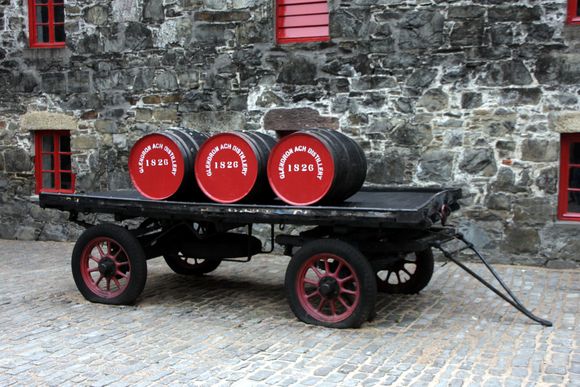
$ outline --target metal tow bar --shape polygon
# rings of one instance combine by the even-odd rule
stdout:
[[[431,243],[431,245],[441,251],[445,257],[456,264],[465,271],[514,307],[529,318],[544,326],[549,327],[553,325],[550,321],[541,318],[535,315],[529,310],[524,305],[508,287],[495,270],[476,249],[473,244],[467,241],[461,233],[455,233],[444,240]],[[467,249],[472,251],[481,261],[491,273],[501,286],[507,293],[507,295],[499,290],[479,275],[452,256],[460,252]],[[444,249],[442,245],[453,239],[456,239],[464,243],[464,246],[457,250],[450,252]]]

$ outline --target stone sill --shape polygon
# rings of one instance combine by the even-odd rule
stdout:
[[[568,221],[558,220],[554,222],[554,225],[558,226],[569,227],[580,227],[580,221]]]

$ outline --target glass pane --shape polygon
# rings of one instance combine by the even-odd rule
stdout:
[[[60,152],[70,152],[71,148],[70,147],[70,137],[67,135],[63,135],[59,137],[60,143]]]
[[[64,25],[55,25],[55,31],[54,29],[55,35],[55,42],[64,42],[65,40],[65,32]]]
[[[580,143],[571,143],[570,146],[570,163],[573,164],[580,164]]]
[[[71,169],[71,156],[69,155],[61,155],[60,158],[60,169],[63,171],[70,171]]]
[[[64,6],[62,5],[58,5],[54,7],[54,20],[57,24],[58,23],[64,22]]]
[[[44,135],[46,136],[42,136],[42,151],[45,152],[53,152],[54,150],[54,144],[53,137],[50,135]]]
[[[569,194],[568,207],[567,212],[576,213],[580,213],[580,192],[570,191],[569,190]]]
[[[61,184],[61,189],[65,189],[68,190],[72,188],[72,177],[70,173],[62,173],[60,174]]]
[[[42,157],[42,170],[54,170],[54,162],[53,155],[51,154],[43,154]]]
[[[48,26],[37,26],[37,42],[41,43],[45,43],[49,42],[49,30]]]
[[[570,169],[569,188],[579,188],[580,190],[580,168],[576,168],[572,167]]]
[[[52,173],[43,173],[42,176],[42,187],[46,189],[54,189],[55,187],[55,181],[54,174]]]
[[[44,23],[48,23],[49,19],[48,14],[48,7],[46,6],[37,6],[36,9],[36,22],[37,24]]]

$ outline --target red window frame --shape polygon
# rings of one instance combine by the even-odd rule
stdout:
[[[568,0],[568,4],[567,23],[570,24],[580,24],[580,13],[579,15],[580,7],[580,0]]]
[[[279,44],[309,42],[321,42],[330,40],[329,27],[329,13],[328,0],[276,0],[276,42]]]
[[[35,132],[35,165],[36,193],[47,192],[74,193],[76,177],[72,170],[72,151],[70,147],[70,132],[63,130],[51,130],[49,131],[39,131]],[[44,186],[43,175],[52,175],[53,186],[49,187]],[[70,169],[64,169],[61,161],[67,155],[69,159]],[[69,176],[70,187],[63,188],[62,176]],[[62,138],[68,138],[68,149],[61,150]],[[52,149],[43,149],[44,139],[48,139],[47,144],[52,144]],[[53,166],[45,165],[45,156],[49,156]]]
[[[578,195],[580,198],[580,188],[572,187],[570,185],[571,169],[578,168],[580,173],[580,164],[571,163],[570,153],[571,145],[575,143],[580,144],[580,133],[561,134],[560,170],[558,201],[558,219],[563,220],[580,221],[580,211],[574,212],[569,210],[569,201],[570,195]]]
[[[31,48],[60,48],[65,47],[64,22],[64,0],[28,0],[29,28],[29,43]],[[48,35],[48,41],[39,41],[38,28],[45,28]],[[57,27],[63,28],[62,36],[63,40],[57,40],[56,31]],[[46,20],[42,20],[42,16],[38,15],[38,11],[45,8],[46,14]],[[56,20],[57,17],[56,12],[57,7],[62,10],[62,20]]]

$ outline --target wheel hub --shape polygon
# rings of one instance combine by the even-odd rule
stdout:
[[[116,267],[115,263],[112,259],[108,258],[104,258],[99,262],[98,267],[99,271],[103,276],[108,277],[112,276],[115,272],[116,271]]]
[[[328,298],[335,298],[338,296],[340,287],[338,283],[335,278],[329,277],[323,277],[319,283],[319,292],[323,297]]]

